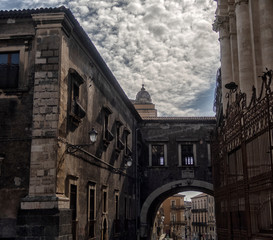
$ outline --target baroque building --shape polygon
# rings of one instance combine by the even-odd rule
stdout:
[[[137,212],[138,186],[136,182],[135,131],[138,122],[141,118],[86,34],[68,9],[61,7],[60,8],[13,11],[0,11],[0,117],[1,121],[0,142],[0,239],[7,239],[88,239],[133,239],[137,234]],[[90,142],[89,131],[93,134]],[[97,135],[97,140],[92,138]],[[133,160],[133,165],[129,168]]]
[[[185,212],[184,195],[178,194],[176,194],[164,200],[164,201],[161,206],[163,210],[165,218],[164,219],[164,233],[170,237],[170,238],[178,240],[181,239],[185,239],[185,228],[186,224],[185,217]]]
[[[192,214],[192,238],[195,239],[205,240],[206,239],[211,240],[215,240],[217,239],[216,234],[216,227],[214,209],[214,197],[207,194],[203,193],[191,198],[192,202],[192,206],[191,210]]]
[[[273,1],[269,0],[218,0],[214,28],[219,34],[221,57],[221,68],[218,72],[215,105],[217,120],[217,132],[215,141],[213,145],[213,165],[217,228],[218,239],[255,239],[260,240],[273,238],[273,179],[272,140],[272,103],[273,99],[271,87],[273,63]]]
[[[43,9],[0,11],[0,181],[0,239],[71,239],[75,240],[88,239],[151,239],[152,225],[158,208],[164,199],[184,190],[203,190],[213,194],[211,163],[211,134],[215,126],[215,117],[158,117],[150,96],[143,85],[133,104],[128,98],[89,38],[70,11],[64,7]]]

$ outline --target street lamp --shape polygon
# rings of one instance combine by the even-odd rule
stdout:
[[[90,132],[89,130],[89,138],[91,143],[83,144],[78,144],[76,145],[67,143],[67,152],[72,153],[76,152],[77,151],[83,147],[92,145],[96,142],[98,133],[97,132],[93,127]]]
[[[96,142],[98,133],[97,132],[94,128],[94,126],[90,132],[89,130],[89,135],[91,143],[95,143]]]
[[[127,167],[131,167],[133,162],[132,158],[129,156],[130,157],[126,158],[125,166]]]

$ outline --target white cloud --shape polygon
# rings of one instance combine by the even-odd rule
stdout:
[[[4,9],[17,7],[22,8],[51,7],[63,5],[69,7],[89,36],[112,71],[129,98],[134,99],[143,81],[153,100],[160,115],[169,116],[182,116],[213,115],[212,109],[215,77],[219,62],[219,47],[217,34],[212,31],[211,25],[214,19],[216,4],[213,0],[97,0],[24,0],[11,2],[5,0],[0,2],[0,8]]]

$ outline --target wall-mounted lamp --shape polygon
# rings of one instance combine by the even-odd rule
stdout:
[[[73,153],[77,151],[78,150],[83,147],[92,145],[96,142],[98,133],[97,132],[93,127],[91,131],[89,131],[89,136],[91,143],[85,144],[76,144],[78,145],[71,144],[67,144],[67,150],[69,153]]]
[[[92,129],[89,133],[90,140],[93,144],[94,143],[96,142],[98,133],[97,132],[93,127]]]
[[[123,168],[115,168],[113,169],[115,173],[123,173],[124,171],[125,170],[131,167],[133,163],[133,161],[131,157],[131,156],[125,158],[125,163]]]
[[[131,167],[133,162],[132,158],[131,157],[127,157],[129,158],[126,158],[126,161],[125,166],[127,167]]]

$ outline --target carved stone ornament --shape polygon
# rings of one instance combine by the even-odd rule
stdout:
[[[227,24],[229,20],[229,17],[227,16],[220,16],[218,15],[214,21],[213,25],[212,23],[213,29],[213,31],[217,32],[221,29],[219,28],[225,28],[223,29],[228,30],[228,24]]]

